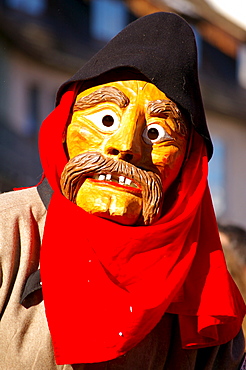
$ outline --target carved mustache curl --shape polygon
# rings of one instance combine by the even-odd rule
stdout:
[[[80,154],[68,161],[62,173],[60,183],[62,192],[64,196],[74,203],[76,203],[76,196],[85,179],[91,177],[96,174],[103,174],[107,173],[121,175],[129,178],[138,183],[141,187],[142,191],[143,207],[142,214],[137,224],[140,225],[149,225],[159,218],[160,213],[163,200],[163,192],[161,179],[159,175],[151,171],[147,171],[139,168],[129,163],[122,160],[116,160],[112,158],[104,157],[101,153],[95,152],[85,152],[87,153]]]

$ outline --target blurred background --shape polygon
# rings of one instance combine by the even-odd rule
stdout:
[[[54,108],[55,95],[59,85],[65,81],[85,63],[89,58],[126,25],[137,18],[156,11],[171,11],[183,16],[192,26],[196,35],[199,54],[199,69],[201,86],[208,123],[215,149],[213,158],[210,163],[209,181],[217,217],[223,223],[231,223],[246,227],[246,76],[246,26],[243,22],[246,18],[246,4],[244,0],[232,1],[223,0],[218,3],[213,0],[70,0],[0,0],[0,188],[0,192],[10,191],[14,187],[34,186],[40,180],[42,172],[38,154],[37,137],[41,122]]]

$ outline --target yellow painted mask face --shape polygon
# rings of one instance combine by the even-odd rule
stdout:
[[[152,84],[142,81],[131,80],[114,82],[94,87],[86,90],[79,94],[74,105],[74,110],[71,122],[68,127],[66,139],[68,152],[70,159],[62,174],[61,183],[63,194],[89,213],[126,225],[149,225],[160,217],[163,199],[163,195],[178,175],[184,159],[187,143],[187,130],[182,117],[176,105],[167,98],[165,94]]]

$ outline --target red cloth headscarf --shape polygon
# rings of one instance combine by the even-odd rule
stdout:
[[[183,348],[198,348],[226,343],[238,334],[245,311],[245,306],[239,292],[227,271],[218,233],[217,226],[207,182],[207,157],[205,145],[201,136],[194,132],[189,157],[183,167],[177,197],[167,213],[157,222],[150,226],[125,226],[88,214],[61,194],[59,183],[60,176],[67,159],[62,143],[64,132],[76,93],[71,90],[64,94],[59,105],[42,124],[40,135],[40,153],[45,175],[54,191],[48,211],[41,253],[41,274],[46,315],[52,338],[57,364],[87,363],[100,362],[115,358],[125,353],[139,343],[155,326],[166,312],[178,314]]]

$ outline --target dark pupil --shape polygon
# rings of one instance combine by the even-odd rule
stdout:
[[[159,134],[158,130],[156,128],[153,128],[149,129],[148,133],[148,137],[150,140],[154,140],[158,138]]]
[[[103,125],[107,127],[111,127],[113,125],[114,121],[113,117],[111,115],[107,115],[103,117],[102,121]]]

